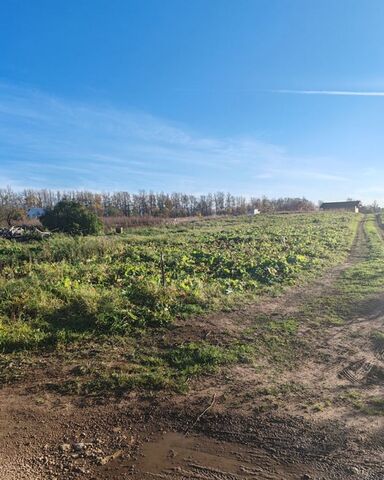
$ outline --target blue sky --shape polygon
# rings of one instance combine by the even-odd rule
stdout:
[[[0,16],[0,186],[68,189],[185,191],[196,194],[220,190],[246,195],[305,196],[313,200],[337,200],[351,197],[384,203],[384,1],[375,0],[67,0],[2,0]]]

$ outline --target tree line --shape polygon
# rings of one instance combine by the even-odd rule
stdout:
[[[243,196],[236,196],[229,193],[219,192],[196,196],[183,193],[160,193],[141,191],[137,193],[123,192],[108,192],[98,193],[87,191],[63,191],[27,189],[20,191],[15,191],[8,187],[0,189],[0,209],[13,208],[27,210],[32,207],[51,209],[60,201],[64,199],[75,201],[88,208],[99,216],[112,217],[122,216],[131,217],[140,217],[147,216],[169,218],[196,216],[227,215],[237,215],[251,213],[256,209],[265,213],[288,211],[311,211],[315,209],[315,205],[310,201],[304,198],[284,198],[270,199],[266,197],[255,197],[247,198]]]

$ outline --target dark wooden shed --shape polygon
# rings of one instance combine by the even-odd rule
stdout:
[[[361,206],[361,201],[355,200],[357,201],[332,202],[326,202],[321,204],[320,207],[321,210],[340,210],[353,212],[358,213]]]

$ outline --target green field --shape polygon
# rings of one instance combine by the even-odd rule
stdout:
[[[235,308],[239,304],[264,295],[274,295],[284,287],[321,275],[324,269],[345,259],[351,246],[358,220],[354,214],[311,214],[265,215],[254,217],[237,217],[195,221],[180,225],[135,229],[121,235],[78,237],[56,235],[42,242],[16,243],[5,240],[0,241],[0,347],[4,364],[18,352],[61,351],[79,352],[90,344],[117,350],[116,357],[124,358],[124,366],[106,366],[101,362],[97,372],[93,372],[88,383],[94,388],[129,388],[133,385],[159,387],[178,385],[193,374],[222,363],[245,360],[251,347],[235,342],[224,346],[203,342],[161,343],[161,334],[170,330],[176,321],[193,322],[193,317],[211,311]]]

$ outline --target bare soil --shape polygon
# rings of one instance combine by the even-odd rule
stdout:
[[[356,306],[356,315],[343,325],[320,325],[315,322],[316,310],[303,308],[315,299],[339,294],[335,285],[342,271],[367,256],[364,233],[360,228],[349,259],[309,284],[293,288],[276,298],[266,298],[259,302],[231,312],[211,315],[178,323],[168,335],[190,340],[209,338],[220,343],[229,337],[252,341],[252,326],[259,315],[280,318],[288,315],[300,319],[299,344],[303,346],[294,351],[297,358],[290,362],[274,363],[265,357],[252,364],[234,365],[192,381],[188,394],[133,392],[120,398],[89,399],[82,397],[60,395],[41,387],[53,378],[65,378],[65,369],[58,358],[43,357],[24,380],[0,389],[0,480],[83,479],[91,480],[134,479],[207,479],[212,480],[281,479],[341,479],[384,480],[384,416],[371,415],[353,405],[353,401],[383,396],[383,354],[375,350],[370,339],[370,333],[384,326],[384,292]],[[196,420],[215,398],[214,404],[195,425]]]

